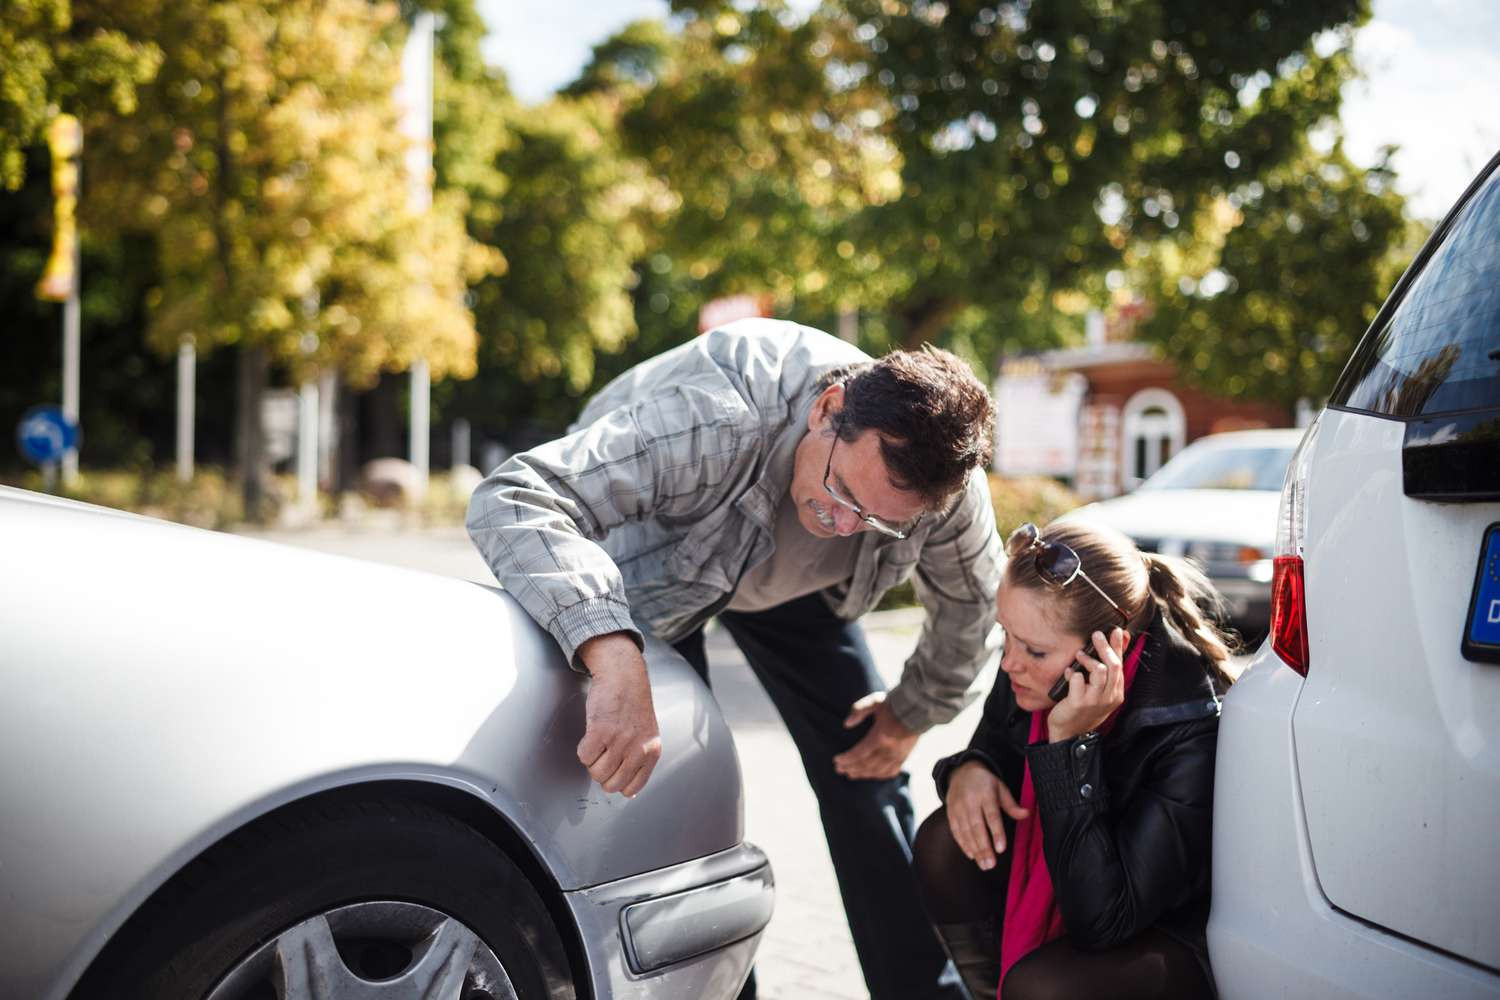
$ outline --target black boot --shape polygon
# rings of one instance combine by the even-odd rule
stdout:
[[[978,921],[935,925],[939,938],[958,971],[965,987],[973,1000],[994,1000],[998,991],[1000,972],[1000,940],[1001,924],[997,918]]]

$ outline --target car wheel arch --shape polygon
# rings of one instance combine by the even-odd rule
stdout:
[[[593,1000],[587,955],[577,923],[564,899],[562,887],[511,818],[495,802],[468,788],[437,780],[383,778],[354,781],[315,789],[248,817],[194,851],[149,890],[88,957],[68,995],[76,998],[121,963],[120,949],[149,923],[154,909],[184,881],[192,878],[197,863],[223,846],[288,813],[370,799],[400,802],[429,809],[468,827],[518,867],[544,903],[549,918],[563,945],[579,1000]]]

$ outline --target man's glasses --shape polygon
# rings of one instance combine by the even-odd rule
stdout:
[[[1008,556],[1014,559],[1033,552],[1034,565],[1038,574],[1045,583],[1061,588],[1080,578],[1097,592],[1121,617],[1127,627],[1131,618],[1081,569],[1081,560],[1072,548],[1062,543],[1042,540],[1038,529],[1032,522],[1026,522],[1015,529],[1007,539],[1005,549]]]
[[[872,515],[867,514],[859,505],[843,496],[829,483],[832,455],[838,439],[835,434],[834,445],[831,445],[823,482],[824,489],[835,502],[857,515],[863,522],[884,535],[897,539],[906,539],[921,519],[919,515],[901,527],[894,526]]]

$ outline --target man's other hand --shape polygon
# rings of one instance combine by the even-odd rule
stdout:
[[[607,792],[619,792],[632,799],[646,783],[663,751],[644,659],[634,641],[622,632],[589,638],[577,651],[592,677],[587,698],[585,734],[576,751],[591,777]]]
[[[885,692],[874,692],[856,701],[844,723],[845,728],[853,728],[868,718],[874,719],[871,727],[855,746],[833,758],[836,771],[849,779],[888,779],[897,776],[920,735],[902,724],[885,703]]]

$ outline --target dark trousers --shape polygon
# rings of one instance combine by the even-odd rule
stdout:
[[[1085,952],[1075,947],[1066,935],[1037,948],[1014,963],[997,992],[1002,1000],[1213,1000],[1215,992],[1207,971],[1192,948],[1154,926],[1113,948]],[[1000,985],[1000,949],[1011,852],[1002,853],[995,868],[984,872],[965,856],[952,837],[945,808],[938,809],[921,824],[915,843],[915,868],[923,901],[976,1000],[994,998]],[[1008,843],[1015,843],[1015,821],[1003,818]]]
[[[852,704],[866,694],[884,688],[859,625],[838,619],[816,593],[759,613],[724,612],[718,617],[745,656],[784,721],[799,752],[819,808],[842,899],[871,1000],[963,1000],[962,987],[922,909],[910,860],[916,822],[906,774],[882,781],[850,780],[836,773],[831,758],[857,743],[870,723],[851,730],[842,726]],[[677,649],[707,681],[709,673],[701,630],[678,642]],[[740,997],[755,997],[754,974]]]

